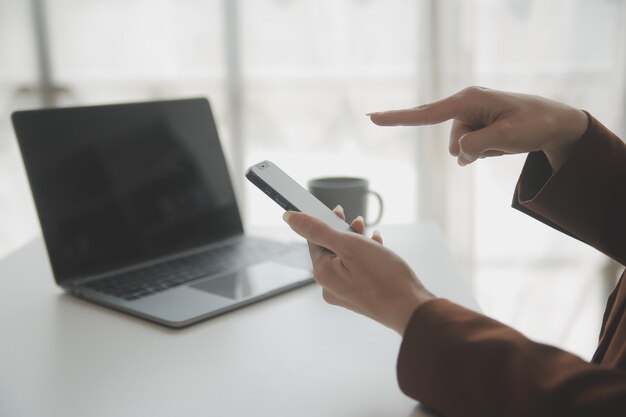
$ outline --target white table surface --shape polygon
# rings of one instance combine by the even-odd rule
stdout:
[[[366,318],[322,302],[320,288],[313,284],[180,330],[172,330],[66,295],[54,284],[42,240],[38,238],[0,261],[0,416],[66,417],[131,416],[271,416],[309,417],[426,416],[430,415],[399,390],[395,374],[396,359],[401,338],[392,331]],[[467,282],[456,266],[439,230],[431,225],[381,226],[386,244],[409,262],[428,288],[435,293],[472,308],[478,309]],[[280,237],[297,238],[284,226],[262,231]]]

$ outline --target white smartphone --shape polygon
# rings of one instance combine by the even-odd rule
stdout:
[[[256,164],[248,168],[245,174],[246,178],[249,180],[285,210],[298,211],[308,214],[320,219],[335,229],[341,231],[352,231],[349,225],[308,191],[300,185],[272,162],[266,160]]]

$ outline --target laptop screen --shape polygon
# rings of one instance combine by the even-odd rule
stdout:
[[[55,277],[59,283],[208,244],[243,232],[240,216],[217,132],[208,101],[204,99],[179,100],[115,105],[23,111],[14,113],[13,121]]]

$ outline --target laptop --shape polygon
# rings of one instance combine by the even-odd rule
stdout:
[[[71,294],[169,327],[181,327],[312,282],[311,265],[305,245],[290,245],[246,235],[209,102],[202,98],[95,106],[20,111],[13,113],[12,119],[34,200],[50,262],[56,283]]]

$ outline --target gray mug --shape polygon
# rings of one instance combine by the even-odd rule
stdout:
[[[308,187],[311,193],[331,209],[339,205],[343,207],[347,222],[350,223],[359,215],[363,216],[367,226],[372,226],[378,223],[381,219],[383,212],[383,200],[380,194],[369,189],[369,183],[367,179],[351,177],[327,177],[313,179],[308,182]],[[370,222],[367,216],[368,196],[371,194],[376,198],[379,204],[379,208],[378,215],[375,220]]]

